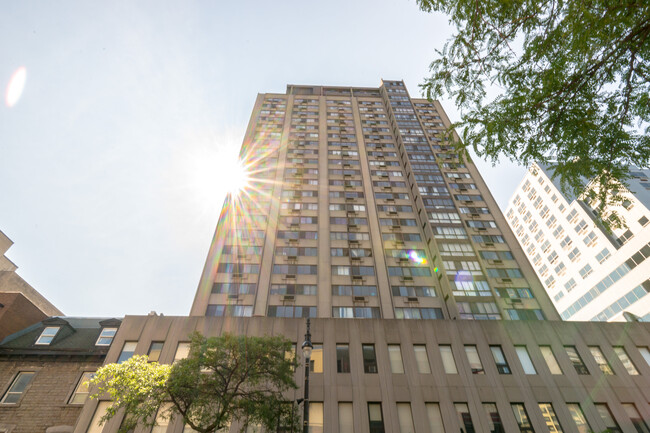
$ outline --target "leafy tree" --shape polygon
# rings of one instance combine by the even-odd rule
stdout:
[[[242,432],[247,425],[261,425],[270,432],[281,425],[291,432],[298,427],[297,410],[285,397],[286,391],[297,388],[293,378],[296,361],[284,355],[292,349],[291,343],[283,337],[250,337],[225,334],[219,337],[208,338],[196,333],[192,336],[189,356],[170,365],[148,363],[148,356],[135,356],[120,364],[109,364],[99,369],[91,381],[96,387],[91,399],[107,394],[113,403],[101,421],[106,422],[122,411],[126,415],[118,432],[127,432],[138,425],[150,427],[155,425],[157,416],[165,419],[180,416],[187,425],[200,433],[212,433],[235,422],[242,423]]]
[[[579,196],[585,191],[586,179],[591,180],[590,191],[598,196],[600,212],[605,212],[607,206],[621,201],[616,192],[629,176],[627,165],[648,166],[650,157],[650,1],[640,0],[416,0],[422,10],[445,12],[456,28],[456,33],[445,45],[431,65],[432,74],[422,86],[429,100],[446,95],[452,98],[461,111],[461,120],[450,128],[448,137],[453,137],[452,131],[462,129],[463,145],[456,143],[460,151],[469,145],[481,156],[495,163],[501,155],[527,165],[534,161],[551,163],[565,190]],[[501,89],[494,100],[487,97],[488,89]]]

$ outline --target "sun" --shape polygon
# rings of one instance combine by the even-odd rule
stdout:
[[[249,186],[250,179],[248,170],[241,161],[238,160],[232,163],[223,165],[224,171],[220,177],[226,181],[226,191],[234,197]]]

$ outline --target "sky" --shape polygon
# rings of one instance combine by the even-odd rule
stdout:
[[[6,254],[19,268],[17,273],[67,315],[112,317],[156,311],[168,315],[188,315],[228,185],[222,169],[236,159],[257,93],[285,93],[287,83],[350,86],[379,86],[381,79],[403,79],[412,97],[421,97],[419,86],[427,75],[429,64],[453,32],[445,16],[420,12],[414,0],[300,1],[110,1],[50,1],[4,1],[0,18],[0,88],[4,97],[0,109],[0,229],[15,243]],[[474,159],[503,210],[526,170],[507,161],[496,166]],[[13,74],[23,66],[26,75],[23,93],[11,107],[5,102],[5,91]],[[460,117],[451,101],[441,100],[452,122]]]

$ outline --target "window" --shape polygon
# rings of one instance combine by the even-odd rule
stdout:
[[[429,423],[431,433],[443,433],[445,432],[439,405],[438,403],[425,403],[425,406]]]
[[[317,373],[323,373],[323,346],[321,342],[317,344],[313,344],[312,354],[310,360],[310,372]]]
[[[592,430],[585,417],[581,409],[579,404],[575,403],[568,403],[567,407],[576,426],[579,433],[590,433]]]
[[[190,350],[190,343],[188,342],[179,342],[176,350],[173,362],[176,362],[182,359],[184,359],[188,357]]]
[[[650,349],[649,351],[648,347],[637,347],[637,348],[645,360],[648,365],[650,366]]]
[[[284,355],[284,359],[289,362],[294,363],[296,359],[297,350],[297,346],[295,342],[291,344],[291,349],[287,351],[285,351]],[[292,371],[295,371],[295,366],[294,366]]]
[[[488,418],[488,425],[490,433],[505,433],[504,427],[499,414],[495,403],[483,403],[483,407],[485,411]]]
[[[521,433],[534,433],[534,430],[530,422],[527,412],[523,403],[513,403],[511,405],[513,412]]]
[[[623,347],[613,347],[614,351],[630,375],[639,375],[639,374],[636,368]]]
[[[324,414],[323,411],[323,402],[309,402],[309,426],[308,433],[322,433],[323,431]]]
[[[590,374],[588,370],[580,356],[575,346],[565,346],[565,350],[576,371],[580,375],[585,375]]]
[[[583,239],[584,244],[588,246],[592,246],[596,244],[597,242],[597,238],[596,234],[592,231]]]
[[[449,345],[440,345],[439,348],[443,364],[444,369],[446,374],[456,374],[458,373],[451,346]]]
[[[562,375],[563,373],[556,359],[550,346],[540,346],[540,350],[550,372],[554,375]]]
[[[151,433],[164,433],[167,431],[171,419],[170,416],[171,403],[163,403],[159,408],[156,414],[155,421],[156,425],[152,428]]]
[[[574,278],[572,278],[566,282],[564,286],[567,291],[568,292],[569,292],[574,288],[578,285],[577,284]]]
[[[152,342],[149,349],[148,354],[148,358],[149,362],[158,362],[160,357],[161,352],[163,347],[164,342]]]
[[[349,402],[339,402],[338,405],[339,427],[339,433],[354,433],[353,407],[353,403]]]
[[[100,425],[100,419],[106,414],[107,410],[111,405],[112,401],[100,401],[96,408],[94,413],[89,427],[86,433],[102,433],[105,425],[103,424]]]
[[[511,374],[511,371],[501,347],[502,346],[490,346],[491,351],[498,371],[501,374]]]
[[[603,422],[610,433],[618,433],[622,432],[622,431],[612,415],[606,403],[594,404]]]
[[[464,433],[475,433],[475,431],[467,403],[454,403],[455,408],[459,418],[459,424],[464,427]]]
[[[611,254],[608,249],[609,248],[604,248],[603,250],[596,255],[596,260],[597,258],[598,262],[602,264],[605,261],[611,256]]]
[[[96,343],[94,343],[98,346],[110,346],[116,333],[118,328],[103,328],[100,334]]]
[[[374,403],[368,402],[368,410],[370,433],[385,433],[382,412],[381,403]]]
[[[431,372],[428,356],[425,345],[414,345],[414,349],[416,362],[419,373],[424,374],[430,374]]]
[[[53,340],[56,335],[60,329],[60,327],[46,327],[39,336],[34,344],[37,345],[49,345]]]
[[[397,403],[398,420],[400,428],[400,433],[412,433],[415,431],[412,416],[411,407],[410,403]]]
[[[68,404],[83,404],[88,396],[89,392],[89,383],[90,379],[94,376],[94,372],[84,372],[80,378],[77,384],[73,393],[68,402]]]
[[[628,403],[622,405],[626,413],[630,419],[635,428],[638,433],[650,433],[650,430],[647,425],[643,420],[637,409],[634,404]]]
[[[132,341],[128,341],[126,342],[125,342],[121,353],[117,361],[118,364],[123,362],[127,360],[133,356],[136,348],[137,342]]]
[[[552,404],[548,403],[539,403],[539,407],[542,414],[545,422],[550,433],[562,433],[562,429],[552,406]]]
[[[19,372],[0,402],[4,404],[15,404],[19,402],[22,396],[25,392],[27,387],[31,382],[36,372]]]
[[[337,373],[350,373],[350,365],[349,348],[349,344],[336,344],[337,364]]]
[[[376,357],[375,348],[373,344],[363,344],[362,349],[364,368],[364,373],[378,373]],[[383,425],[382,430],[383,432]]]
[[[611,368],[602,352],[598,346],[589,346],[591,353],[603,374],[608,375],[612,375],[614,374]]]
[[[465,350],[468,360],[472,374],[483,374],[485,373],[478,354],[477,347],[473,345],[466,345]]]
[[[582,278],[585,279],[593,272],[592,267],[588,264],[581,269],[580,270],[579,272]]]
[[[515,350],[517,354],[525,374],[532,375],[537,374],[534,365],[531,360],[528,352],[526,346],[515,346]]]

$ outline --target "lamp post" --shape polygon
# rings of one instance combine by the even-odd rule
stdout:
[[[310,362],[313,346],[311,341],[310,326],[310,319],[307,317],[307,325],[306,329],[305,340],[302,345],[302,351],[305,362],[305,381],[304,386],[303,415],[303,433],[308,433],[309,427],[309,382]]]

